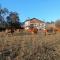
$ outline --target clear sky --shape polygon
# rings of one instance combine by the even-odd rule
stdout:
[[[7,8],[11,11],[15,11],[19,13],[20,18],[21,22],[26,20],[28,16],[30,18],[35,18],[33,17],[44,20],[45,21],[54,21],[58,19],[60,19],[60,0],[1,0],[0,3],[2,6],[2,7],[6,7]]]

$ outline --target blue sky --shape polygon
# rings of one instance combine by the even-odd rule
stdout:
[[[21,22],[25,21],[28,17],[31,18],[35,18],[33,17],[44,20],[45,21],[54,21],[58,19],[60,19],[60,0],[1,0],[0,3],[2,6],[2,7],[6,7],[7,8],[11,11],[15,11],[19,13],[20,19]]]

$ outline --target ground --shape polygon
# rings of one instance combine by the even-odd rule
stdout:
[[[60,33],[59,32],[55,34],[47,35],[46,36],[42,33],[34,34],[30,34],[29,32],[29,34],[22,32],[25,34],[20,33],[16,33],[13,35],[8,35],[1,32],[0,35],[0,60],[4,60],[5,57],[5,60],[60,60]]]

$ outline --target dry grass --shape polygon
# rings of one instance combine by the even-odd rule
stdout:
[[[54,35],[50,35],[44,36],[44,34],[42,33],[40,33],[33,35],[26,33],[23,32],[23,34],[21,33],[16,33],[12,36],[13,35],[7,35],[2,32],[0,34],[0,60],[60,60],[60,33],[58,33]]]

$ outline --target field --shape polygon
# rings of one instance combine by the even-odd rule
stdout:
[[[60,60],[60,33],[59,33],[48,35],[45,36],[43,33],[34,34],[26,33],[22,32],[25,34],[20,33],[16,33],[12,36],[10,33],[9,35],[2,33],[4,32],[0,32],[0,60]]]

